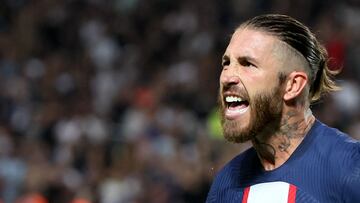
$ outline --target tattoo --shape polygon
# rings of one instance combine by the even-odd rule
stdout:
[[[280,123],[280,127],[279,125],[276,131],[276,126],[270,129],[266,127],[261,134],[257,136],[253,140],[253,144],[259,155],[262,159],[264,159],[273,164],[275,164],[276,151],[287,152],[291,145],[291,139],[295,139],[299,138],[302,139],[310,129],[312,125],[311,125],[314,119],[304,119],[308,121],[305,121],[297,118],[298,115],[296,111],[288,111]],[[272,137],[267,137],[272,134],[275,139],[277,143],[269,144],[269,142]]]
[[[272,135],[280,128],[279,123],[278,124],[274,123],[268,125],[262,129],[262,132],[256,135],[252,141],[253,145],[257,152],[260,158],[265,160],[272,164],[275,164],[275,160],[276,150],[274,146],[269,143],[269,141]]]
[[[278,149],[282,152],[287,151],[287,150],[290,146],[290,140],[288,139],[286,139],[278,145]]]
[[[293,137],[295,135],[291,134],[293,133],[298,129],[300,121],[295,121],[294,123],[290,123],[290,120],[294,117],[296,116],[296,112],[292,111],[289,111],[285,116],[284,120],[283,118],[282,120],[280,130],[280,134],[286,134],[288,138],[289,137]]]
[[[259,141],[259,139],[255,138],[253,141],[253,145],[257,152],[259,156],[260,157],[265,160],[266,160],[272,164],[275,164],[275,156],[276,152],[275,148],[271,145],[264,142]]]

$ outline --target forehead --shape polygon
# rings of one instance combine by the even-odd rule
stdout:
[[[265,32],[247,28],[241,28],[236,30],[233,35],[226,50],[225,55],[232,55],[236,57],[247,56],[254,58],[258,60],[267,59],[274,51],[275,45],[281,41],[274,36],[273,36]]]

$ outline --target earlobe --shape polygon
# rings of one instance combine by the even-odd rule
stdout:
[[[288,79],[286,83],[285,89],[285,93],[283,97],[284,100],[287,101],[294,99],[300,95],[304,89],[307,83],[308,77],[307,79],[307,74],[304,72],[299,72],[295,71],[291,73],[290,72]]]

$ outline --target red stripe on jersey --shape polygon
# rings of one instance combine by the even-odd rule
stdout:
[[[247,203],[248,199],[249,191],[250,191],[250,187],[248,187],[244,189],[243,197],[242,202],[243,203]]]
[[[288,195],[288,203],[295,203],[296,197],[296,190],[297,190],[296,186],[290,184]]]

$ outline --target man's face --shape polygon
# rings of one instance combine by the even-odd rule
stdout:
[[[283,88],[279,81],[279,73],[282,63],[276,55],[274,45],[281,42],[276,38],[263,32],[250,29],[239,29],[234,34],[224,54],[222,63],[223,69],[220,78],[220,92],[219,96],[223,130],[226,139],[233,142],[244,142],[250,140],[261,131],[268,130],[275,130],[279,127],[282,110],[282,104]]]

